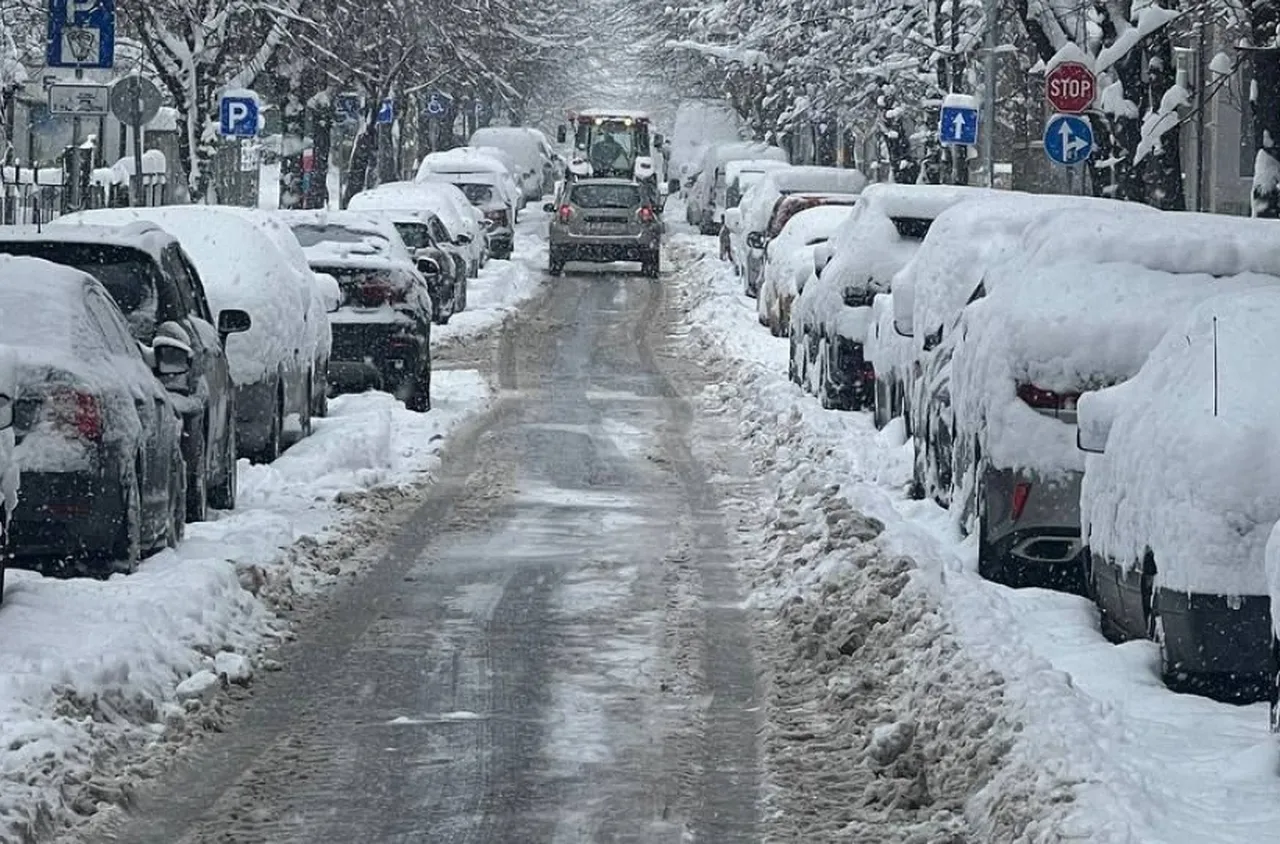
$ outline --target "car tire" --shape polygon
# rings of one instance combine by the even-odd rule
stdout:
[[[429,359],[425,371],[419,374],[415,381],[412,391],[405,399],[405,405],[408,410],[419,413],[428,413],[431,409],[431,367]]]
[[[641,271],[644,276],[651,279],[659,279],[661,271],[661,257],[659,251],[653,250],[642,263]]]
[[[303,409],[301,413],[301,438],[309,437],[313,433],[314,383],[314,373],[308,370],[306,377],[305,397]]]
[[[174,549],[184,540],[186,521],[186,484],[187,472],[179,448],[171,459],[170,495],[171,501],[169,520],[166,527],[165,546]]]
[[[319,378],[312,381],[312,390],[313,402],[311,414],[313,419],[326,417],[328,412],[327,361],[322,368]]]
[[[212,508],[222,510],[234,510],[236,506],[238,477],[237,442],[233,421],[229,427],[224,451],[223,460],[226,469],[221,479],[209,487],[209,504]]]
[[[202,419],[197,425],[198,433],[192,437],[191,459],[186,468],[186,492],[185,517],[187,522],[202,522],[208,520],[208,510],[211,505],[209,486],[209,459],[206,427]]]
[[[988,525],[985,505],[983,501],[985,490],[979,485],[976,494],[978,501],[979,514],[977,530],[978,542],[978,573],[983,579],[997,583],[1003,583],[1005,579],[1005,570],[1001,562],[996,556],[994,550],[987,541]]]
[[[101,573],[107,576],[117,573],[129,574],[135,571],[141,557],[141,521],[142,517],[138,467],[136,460],[126,471],[126,475],[121,480],[121,508],[123,515],[120,535],[109,550],[109,556]]]

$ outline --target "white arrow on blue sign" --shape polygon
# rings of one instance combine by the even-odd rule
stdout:
[[[1076,115],[1056,114],[1050,118],[1046,124],[1043,140],[1043,146],[1048,157],[1057,164],[1070,166],[1082,163],[1092,155],[1094,144],[1094,139],[1090,123],[1087,118]]]
[[[979,116],[978,110],[974,108],[955,106],[944,106],[941,110],[941,115],[939,125],[939,143],[946,145],[962,145],[971,146],[977,143]]]
[[[224,96],[220,102],[220,134],[227,137],[247,138],[257,136],[259,128],[259,108],[257,100],[253,97],[235,96]]]
[[[394,100],[389,98],[383,100],[377,115],[377,124],[390,124],[394,122]]]

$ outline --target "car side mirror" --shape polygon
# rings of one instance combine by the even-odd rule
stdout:
[[[748,233],[746,239],[748,246],[755,249],[764,249],[766,245],[764,238],[763,233],[758,231]]]
[[[1102,393],[1086,393],[1077,405],[1076,443],[1078,450],[1088,453],[1101,454],[1105,452],[1115,415],[1115,404],[1103,399],[1107,392]]]
[[[465,246],[472,243],[472,238],[466,234],[459,234],[454,240],[454,244],[458,246]]]
[[[325,273],[315,273],[315,279],[323,300],[325,309],[327,313],[337,312],[343,304],[344,296],[339,282],[332,275]]]
[[[191,368],[193,357],[192,349],[186,344],[174,338],[165,336],[157,336],[152,346],[153,362],[153,371],[160,376],[169,376],[186,374]]]
[[[424,257],[418,259],[416,263],[417,268],[420,273],[429,280],[439,277],[441,273],[439,264],[433,258]]]
[[[941,344],[943,336],[943,327],[939,326],[935,331],[925,336],[923,342],[923,351],[932,351]]]
[[[13,400],[11,396],[4,394],[0,394],[0,431],[8,429],[13,426],[14,416]]]
[[[543,211],[547,213],[553,213],[556,211],[556,207],[554,203],[545,203],[543,206]]]
[[[557,143],[562,144],[566,142],[567,136],[567,129],[563,124],[557,127]]]
[[[238,309],[224,309],[218,313],[218,323],[217,327],[219,334],[225,337],[232,334],[247,332],[252,324],[251,316],[245,311]]]

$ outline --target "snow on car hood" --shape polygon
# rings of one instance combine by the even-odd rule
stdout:
[[[1264,564],[1267,539],[1280,515],[1280,439],[1276,434],[1276,420],[1280,418],[1280,344],[1274,328],[1280,323],[1280,279],[1261,288],[1209,297],[1172,326],[1152,352],[1139,374],[1124,386],[1124,396],[1102,455],[1089,455],[1081,497],[1082,527],[1092,549],[1126,567],[1140,562],[1148,548],[1154,553],[1158,585],[1181,591],[1229,595],[1267,595]],[[1273,595],[1280,584],[1280,568],[1269,571]],[[1217,378],[1213,375],[1216,345]]]

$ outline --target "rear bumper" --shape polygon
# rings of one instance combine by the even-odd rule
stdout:
[[[429,339],[412,333],[406,323],[334,323],[332,327],[333,344],[328,367],[329,386],[338,391],[356,391],[373,388],[393,392],[400,386],[421,373],[425,366],[429,352]]]
[[[624,261],[647,262],[659,248],[658,242],[645,239],[633,239],[575,238],[570,240],[554,241],[550,246],[550,252],[554,259],[569,261],[603,262]]]
[[[1164,635],[1167,672],[1191,675],[1202,678],[1217,678],[1231,686],[1246,686],[1266,678],[1271,668],[1271,621],[1269,596],[1255,595],[1232,598],[1226,596],[1178,591],[1160,588],[1156,600]]]
[[[13,556],[12,567],[50,570],[50,564],[60,560],[102,557],[112,552],[121,535],[125,520],[124,503],[117,480],[95,472],[22,472],[21,493],[10,524],[9,549]]]
[[[1080,533],[1079,497],[1082,474],[1071,472],[1047,481],[1030,472],[988,468],[983,473],[981,488],[988,532],[984,541],[1001,575],[996,580],[1015,587],[1034,586],[1081,593],[1084,588],[1085,552]],[[1021,512],[1015,516],[1013,502],[1019,485],[1026,489]]]

